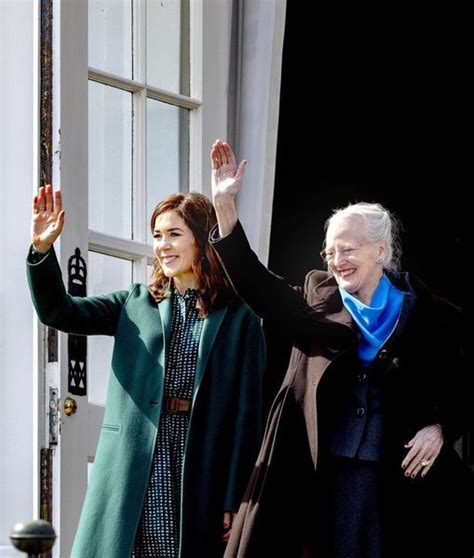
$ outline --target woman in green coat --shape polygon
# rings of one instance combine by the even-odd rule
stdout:
[[[28,256],[28,278],[34,304],[41,322],[62,331],[82,335],[113,335],[115,340],[104,420],[93,469],[72,552],[73,557],[176,558],[221,556],[259,445],[261,378],[264,365],[264,339],[258,317],[236,297],[207,241],[209,231],[216,222],[214,210],[207,197],[196,193],[172,195],[157,205],[151,219],[155,257],[152,285],[133,284],[129,290],[96,297],[72,297],[66,293],[53,246],[64,225],[61,195],[47,186],[40,189],[33,203],[32,247]]]

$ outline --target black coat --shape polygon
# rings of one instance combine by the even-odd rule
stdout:
[[[293,349],[287,373],[271,409],[261,450],[226,552],[226,557],[291,556],[325,556],[316,543],[312,549],[302,553],[305,541],[312,538],[312,529],[326,518],[311,516],[321,489],[314,471],[323,461],[318,441],[323,438],[324,410],[316,409],[316,401],[324,400],[326,408],[337,405],[340,382],[330,382],[339,361],[357,353],[357,332],[355,324],[343,305],[335,280],[323,271],[311,271],[306,278],[302,295],[263,267],[250,248],[239,224],[231,234],[214,245],[237,291],[257,313],[290,332],[293,339]],[[414,276],[402,274],[416,296],[416,302],[398,342],[388,343],[377,362],[384,406],[383,495],[384,500],[383,519],[388,528],[384,540],[388,556],[440,555],[457,557],[473,556],[472,539],[474,492],[472,475],[451,446],[462,433],[473,427],[471,380],[462,362],[460,311],[448,302],[434,295]],[[420,428],[437,422],[442,426],[445,438],[443,449],[426,477],[413,480],[404,477],[401,463],[407,451],[403,446]]]

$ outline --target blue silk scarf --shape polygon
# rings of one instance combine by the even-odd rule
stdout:
[[[366,365],[374,359],[380,348],[390,336],[395,328],[400,314],[404,299],[404,293],[393,286],[385,273],[380,280],[371,300],[370,305],[366,305],[349,293],[339,288],[343,303],[357,324],[361,333],[358,351],[359,357]]]

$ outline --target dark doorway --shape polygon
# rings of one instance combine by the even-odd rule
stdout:
[[[330,13],[328,8],[314,8],[310,18],[299,2],[288,2],[283,61],[277,160],[269,268],[300,285],[308,269],[321,267],[319,252],[323,238],[323,226],[332,209],[356,201],[378,201],[397,214],[404,226],[402,265],[422,278],[432,290],[462,306],[462,242],[466,211],[466,197],[461,194],[469,182],[463,171],[469,158],[463,130],[468,108],[464,66],[467,60],[463,34],[452,27],[449,14],[422,13],[420,7],[408,14],[388,13],[393,7],[377,8],[378,12],[364,13],[359,4],[351,14],[339,7],[337,13]],[[275,331],[269,335],[269,365],[274,371],[272,383],[275,389],[286,366],[289,351]]]

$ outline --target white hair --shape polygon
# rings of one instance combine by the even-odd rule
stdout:
[[[362,218],[366,226],[367,236],[371,242],[384,241],[387,243],[387,252],[384,258],[383,265],[384,269],[395,271],[399,270],[402,250],[401,251],[400,232],[402,228],[400,221],[388,210],[378,203],[374,203],[358,202],[360,203],[350,204],[341,209],[335,209],[325,224],[325,231],[327,231],[330,225],[337,220],[354,217],[356,216]]]

